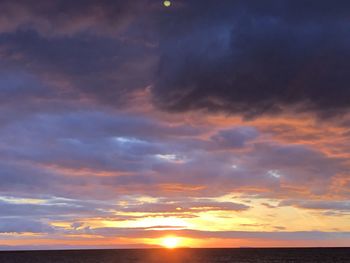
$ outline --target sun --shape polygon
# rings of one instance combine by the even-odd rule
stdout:
[[[179,243],[180,243],[180,239],[176,237],[166,237],[162,239],[162,246],[167,247],[165,248],[172,249],[178,247]]]

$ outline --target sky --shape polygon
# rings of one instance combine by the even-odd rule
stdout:
[[[185,247],[267,247],[350,246],[350,51],[350,2],[343,0],[334,1],[256,0],[172,0],[169,7],[159,0],[74,0],[1,0],[0,8],[0,249],[117,248],[156,247],[172,243]]]

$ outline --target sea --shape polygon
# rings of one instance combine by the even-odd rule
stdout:
[[[297,262],[306,263],[343,263],[350,262],[350,248],[288,248],[262,249],[248,248],[226,249],[189,249],[144,249],[88,250],[62,250],[40,251],[0,251],[0,263],[220,263],[227,263],[231,262],[238,263],[293,263]]]

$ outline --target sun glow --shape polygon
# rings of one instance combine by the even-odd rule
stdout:
[[[180,243],[180,239],[176,237],[166,237],[162,239],[162,246],[167,247],[165,248],[172,249],[178,247],[179,243]]]

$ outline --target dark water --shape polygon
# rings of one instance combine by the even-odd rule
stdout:
[[[326,263],[339,263],[350,262],[350,248],[314,248],[312,249],[177,249],[173,250],[159,249],[152,249],[144,250],[140,249],[120,250],[82,250],[60,251],[35,251],[13,252],[0,252],[0,263],[134,263],[138,262],[149,263],[214,263],[218,262],[225,263],[229,262],[250,263],[254,262],[269,263],[290,263],[294,262],[313,263],[325,262]]]

